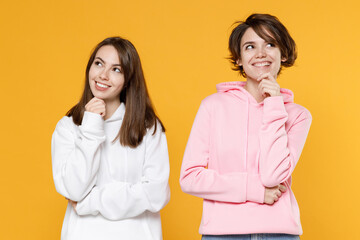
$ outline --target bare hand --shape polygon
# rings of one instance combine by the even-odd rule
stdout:
[[[85,109],[86,111],[94,113],[99,114],[103,117],[105,116],[106,112],[106,107],[105,102],[101,99],[94,97],[85,105]]]
[[[270,188],[265,188],[265,194],[264,203],[270,205],[274,204],[274,202],[278,201],[282,194],[282,193],[286,191],[286,186],[282,184],[278,184],[280,185]]]
[[[275,78],[269,73],[263,73],[265,74],[261,74],[257,80],[260,81],[259,86],[258,84],[258,89],[262,95],[262,96],[266,97],[273,96],[281,96],[280,89],[280,87]]]

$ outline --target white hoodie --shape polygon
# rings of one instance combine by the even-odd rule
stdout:
[[[53,174],[56,190],[65,197],[77,202],[76,211],[68,204],[63,224],[61,240],[111,240],[115,239],[134,240],[162,240],[161,223],[159,211],[168,203],[170,196],[168,181],[169,173],[169,163],[166,136],[161,130],[160,124],[157,125],[157,132],[153,135],[154,127],[148,130],[140,145],[136,148],[124,147],[118,141],[112,142],[119,132],[125,111],[125,106],[123,102],[110,118],[105,120],[98,114],[85,111],[81,126],[74,125],[71,117],[63,117],[58,123],[52,137],[52,156]]]

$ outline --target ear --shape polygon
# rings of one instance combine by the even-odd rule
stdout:
[[[283,57],[281,58],[281,62],[286,62],[287,60],[287,58]]]
[[[242,63],[241,59],[238,59],[236,62],[237,65],[242,66]]]

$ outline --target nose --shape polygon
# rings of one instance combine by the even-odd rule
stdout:
[[[258,47],[260,48],[257,48],[256,57],[258,58],[262,58],[266,57],[266,49],[262,47]]]
[[[99,77],[103,80],[108,80],[108,70],[107,69],[103,69],[100,74]]]

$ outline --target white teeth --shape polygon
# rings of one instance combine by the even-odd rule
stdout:
[[[98,82],[96,82],[97,85],[103,88],[109,88],[109,86],[102,84]]]
[[[271,64],[268,62],[262,62],[260,63],[255,63],[254,66],[260,66],[258,67],[264,66],[268,66]]]

